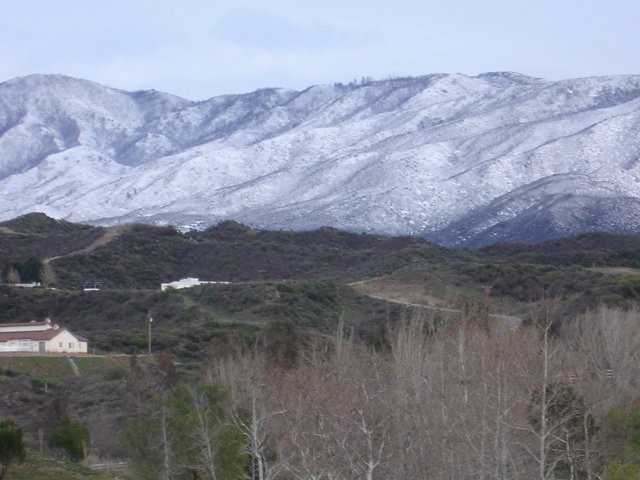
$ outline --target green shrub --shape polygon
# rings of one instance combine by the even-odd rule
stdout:
[[[125,380],[127,377],[127,370],[124,366],[120,365],[115,365],[107,368],[102,372],[102,376],[106,381]]]
[[[607,480],[640,480],[640,465],[636,464],[624,464],[617,461],[614,461],[605,466],[604,473]]]
[[[71,459],[76,462],[84,458],[87,444],[89,440],[89,435],[87,427],[82,423],[78,421],[72,421],[67,417],[62,418],[49,438],[49,445],[54,448],[60,448],[64,449]]]

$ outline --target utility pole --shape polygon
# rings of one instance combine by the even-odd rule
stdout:
[[[150,310],[147,314],[148,322],[148,354],[150,357],[152,353],[151,346],[151,330],[153,319],[151,312]]]
[[[480,313],[480,320],[483,327],[488,334],[491,334],[491,330],[489,320],[489,313],[491,309],[491,301],[490,294],[491,296],[492,285],[482,285],[483,291],[483,297],[480,303],[481,310]]]

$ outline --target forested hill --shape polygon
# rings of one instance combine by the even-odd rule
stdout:
[[[42,213],[32,213],[4,222],[0,223],[0,259],[23,260],[31,256],[45,258],[68,254],[89,244],[100,236],[103,232],[103,228],[68,222],[51,218]]]
[[[224,222],[207,230],[182,233],[170,227],[160,227],[138,224],[101,228],[56,221],[41,214],[30,214],[8,222],[0,223],[0,258],[6,266],[13,262],[24,262],[34,256],[44,259],[49,273],[48,281],[53,285],[66,288],[79,288],[86,280],[99,280],[107,288],[158,288],[160,283],[190,276],[206,280],[237,281],[272,279],[327,279],[350,280],[387,274],[412,265],[430,265],[468,258],[467,252],[442,247],[415,237],[387,237],[376,235],[350,233],[331,228],[323,228],[308,232],[266,231],[253,229],[231,221]]]
[[[204,231],[180,232],[173,228],[134,224],[102,228],[56,220],[35,212],[0,224],[0,260],[5,281],[10,265],[19,266],[34,256],[45,261],[44,280],[51,286],[74,289],[80,288],[85,281],[99,280],[106,288],[158,288],[159,284],[184,277],[197,277],[204,280],[228,281],[281,280],[325,280],[352,281],[385,275],[404,270],[412,270],[452,264],[503,264],[508,263],[594,267],[605,266],[640,267],[640,235],[596,232],[531,244],[522,242],[496,244],[478,249],[457,249],[447,248],[410,236],[390,237],[368,234],[358,234],[327,227],[303,232],[258,230],[230,221],[223,222]]]
[[[640,268],[640,234],[631,234],[613,233],[598,231],[534,243],[516,242],[499,243],[476,249],[476,254],[487,261],[504,261],[559,265],[606,266],[620,266]]]

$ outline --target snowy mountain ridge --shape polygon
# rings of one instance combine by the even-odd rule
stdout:
[[[305,90],[265,89],[246,94],[218,96],[198,103],[155,91],[128,92],[61,75],[33,75],[0,83],[0,219],[7,219],[36,210],[58,218],[104,225],[126,222],[169,223],[186,228],[203,227],[227,218],[264,228],[307,229],[328,225],[355,231],[419,235],[447,244],[479,244],[501,240],[534,240],[595,229],[640,232],[640,76],[598,77],[552,82],[513,73],[490,73],[474,76],[438,74],[357,84],[313,86]]]

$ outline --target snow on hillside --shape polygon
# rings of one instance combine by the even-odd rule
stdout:
[[[640,76],[601,77],[551,82],[512,73],[489,73],[473,77],[441,74],[349,85],[314,86],[302,91],[266,89],[242,95],[225,95],[197,103],[159,92],[127,92],[60,75],[34,75],[0,83],[0,220],[37,210],[67,220],[103,224],[137,221],[202,227],[226,218],[267,228],[306,229],[326,225],[358,231],[419,234],[449,244],[475,244],[504,239],[532,240],[593,229],[640,231]]]

